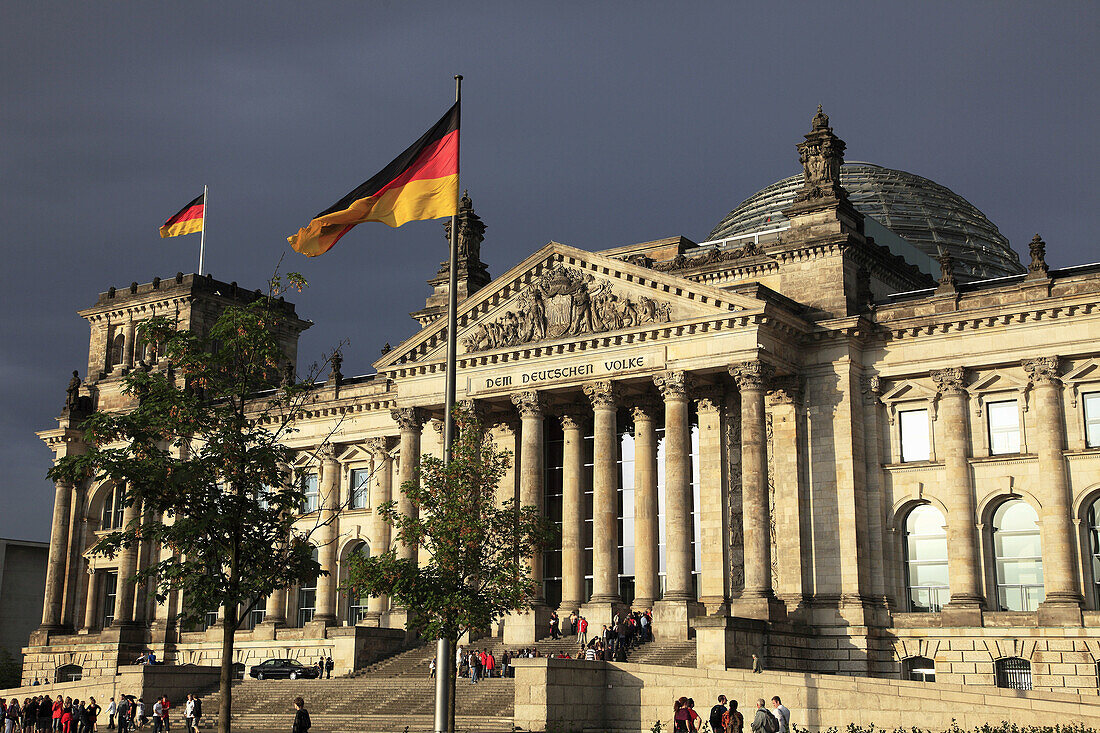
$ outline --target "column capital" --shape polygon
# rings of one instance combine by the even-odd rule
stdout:
[[[632,419],[636,422],[640,420],[655,420],[661,408],[661,402],[651,394],[642,394],[631,397],[627,400],[631,413]]]
[[[488,430],[493,431],[498,431],[513,436],[518,433],[518,422],[513,416],[512,418],[497,415],[488,425]]]
[[[421,429],[425,420],[425,414],[420,408],[412,407],[391,409],[391,417],[398,425],[402,431],[417,430]]]
[[[682,371],[667,371],[653,376],[653,382],[665,400],[676,399],[689,399],[695,382],[689,373]]]
[[[719,385],[703,385],[698,387],[694,391],[694,397],[697,402],[697,406],[700,411],[707,411],[711,412],[720,410],[724,404],[725,398],[725,389]]]
[[[1041,357],[1022,360],[1022,367],[1028,375],[1032,385],[1049,384],[1057,386],[1061,384],[1059,369],[1059,360],[1057,356]]]
[[[336,453],[336,446],[331,442],[325,442],[319,446],[316,452],[316,456],[321,462],[330,463],[337,462]]]
[[[541,417],[545,407],[545,400],[538,391],[530,390],[510,395],[513,404],[517,409],[522,417]]]
[[[774,379],[768,394],[769,402],[774,405],[798,405],[802,403],[803,395],[803,387],[801,379],[796,376],[787,376]]]
[[[618,397],[618,391],[615,383],[609,380],[602,380],[585,384],[582,388],[586,396],[590,401],[594,409],[609,408],[616,408]]]
[[[461,412],[470,418],[480,423],[484,423],[486,416],[486,407],[484,403],[475,399],[469,398],[457,401],[457,406]]]
[[[445,429],[445,424],[443,420],[439,418],[432,418],[429,422],[437,434],[441,437],[444,435]]]
[[[962,367],[953,367],[939,370],[932,370],[930,374],[933,381],[936,385],[939,395],[954,394],[966,394],[966,370]]]
[[[569,403],[559,406],[555,411],[559,418],[563,430],[573,430],[582,428],[590,410],[587,406],[581,403]]]
[[[366,449],[377,459],[386,461],[389,457],[389,439],[385,437],[374,437],[366,440]]]
[[[773,366],[765,362],[757,360],[737,363],[729,366],[729,373],[734,379],[739,389],[743,391],[748,390],[765,390],[774,375],[775,370]]]

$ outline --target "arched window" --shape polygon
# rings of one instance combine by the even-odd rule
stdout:
[[[315,576],[311,579],[303,581],[299,587],[298,598],[298,626],[301,627],[313,620],[316,608],[317,576]],[[317,561],[319,557],[318,548],[314,547],[312,551],[312,560]]]
[[[1100,609],[1100,497],[1097,497],[1090,505],[1086,514],[1087,530],[1089,537],[1089,546],[1090,550],[1094,600],[1096,607]]]
[[[124,509],[123,500],[123,487],[119,485],[113,488],[104,500],[101,525],[102,530],[115,529],[122,527],[122,522]]]
[[[1024,501],[1017,499],[1003,503],[996,511],[993,518],[993,546],[998,605],[1001,610],[1016,611],[1034,611],[1044,597],[1040,531],[1037,524],[1038,517],[1034,509]]]
[[[83,670],[81,666],[74,664],[62,665],[56,669],[55,682],[59,683],[77,681],[81,679],[83,674]]]
[[[124,335],[120,332],[111,340],[109,351],[109,368],[113,368],[123,363],[125,339]]]
[[[934,660],[925,657],[918,656],[905,659],[903,663],[904,669],[904,679],[915,681],[930,682],[935,682],[935,665]]]
[[[944,517],[938,508],[924,503],[908,512],[905,523],[905,556],[906,578],[910,612],[939,612],[949,597],[948,580],[948,551]]]
[[[1009,657],[995,661],[996,686],[1009,689],[1032,690],[1031,666],[1028,661],[1018,657]]]
[[[368,609],[368,593],[356,596],[349,596],[348,600],[347,625],[354,625],[365,619]],[[370,553],[370,549],[368,543],[363,541],[349,551],[346,557],[350,560],[353,556],[369,557]]]

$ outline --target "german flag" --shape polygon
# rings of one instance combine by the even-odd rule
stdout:
[[[409,221],[433,219],[455,215],[457,211],[460,107],[457,103],[424,135],[381,171],[318,215],[288,240],[294,250],[311,257],[323,254],[358,223],[374,221],[397,227]]]
[[[184,235],[201,231],[203,227],[205,200],[205,193],[189,203],[164,223],[159,231],[162,238]]]

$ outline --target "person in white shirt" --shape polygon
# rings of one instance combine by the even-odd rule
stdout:
[[[153,706],[153,720],[155,733],[160,733],[163,729],[163,706],[159,698],[157,699]]]
[[[772,704],[772,709],[770,712],[775,716],[779,723],[779,733],[789,733],[790,711],[782,704],[779,696],[774,696],[771,700]]]
[[[185,706],[185,722],[188,733],[192,733],[195,729],[194,722],[194,706],[195,704],[193,695],[189,694]]]
[[[108,721],[107,729],[115,729],[115,718],[117,711],[117,704],[112,696],[107,707]]]

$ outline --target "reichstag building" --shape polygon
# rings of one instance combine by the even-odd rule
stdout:
[[[960,195],[919,175],[866,163],[844,163],[845,145],[820,109],[797,149],[802,171],[751,196],[724,217],[701,244],[679,236],[590,253],[553,241],[493,279],[479,256],[485,227],[464,195],[460,215],[458,398],[515,459],[499,493],[542,508],[560,530],[557,543],[532,563],[542,597],[492,630],[508,644],[525,645],[546,634],[549,611],[581,610],[597,629],[620,608],[652,608],[658,638],[695,640],[699,667],[747,667],[755,653],[767,668],[1096,693],[1100,639],[1100,265],[1049,269],[1039,235],[1029,242],[1025,265],[994,224]],[[330,653],[342,670],[361,667],[367,651],[403,627],[406,613],[383,598],[351,598],[339,590],[349,556],[390,547],[389,528],[371,511],[414,476],[420,455],[441,453],[447,272],[438,271],[413,334],[378,359],[371,376],[346,378],[335,368],[293,439],[293,478],[306,488],[303,524],[338,513],[318,536],[318,560],[331,574],[272,594],[250,615],[235,644],[241,665],[289,655],[308,661]],[[119,506],[116,486],[57,484],[43,622],[26,647],[25,681],[110,673],[148,647],[169,663],[211,663],[220,648],[219,613],[210,612],[206,629],[177,627],[178,596],[160,602],[125,580],[162,550],[146,544],[109,559],[88,553],[98,534],[140,516],[138,508]],[[81,315],[90,325],[89,365],[77,399],[41,437],[58,456],[81,450],[80,418],[87,409],[125,409],[120,378],[142,358],[155,366],[157,356],[135,342],[135,324],[155,313],[172,313],[188,328],[204,330],[221,309],[252,294],[207,276],[183,275],[102,293]],[[284,336],[290,357],[307,322],[295,317]]]

